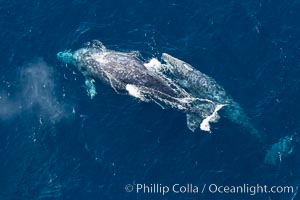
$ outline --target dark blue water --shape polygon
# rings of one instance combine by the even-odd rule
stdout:
[[[83,199],[241,199],[299,199],[299,194],[259,194],[252,196],[248,194],[211,194],[207,191],[202,194],[157,194],[126,193],[124,185],[138,183],[171,185],[176,183],[185,184],[190,183],[201,186],[205,184],[234,185],[250,184],[299,186],[300,182],[299,146],[296,145],[292,154],[274,166],[264,164],[265,150],[280,138],[299,132],[300,70],[300,1],[215,1],[211,0],[165,1],[124,1],[101,0],[97,1],[82,0],[64,1],[11,0],[0,2],[0,90],[0,200],[39,199],[47,200],[54,199],[72,200]],[[155,57],[159,58],[162,52],[166,52],[187,62],[215,79],[246,111],[254,125],[265,138],[263,142],[257,141],[236,125],[223,118],[212,127],[212,134],[199,131],[192,133],[187,129],[185,115],[174,110],[162,110],[158,105],[142,103],[131,97],[117,94],[110,88],[97,82],[98,95],[92,101],[86,96],[83,76],[70,66],[64,66],[56,60],[56,52],[67,49],[75,49],[94,39],[102,41],[106,46],[115,50],[129,51],[138,50],[145,60]]]

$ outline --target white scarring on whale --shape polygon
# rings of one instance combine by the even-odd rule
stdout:
[[[126,93],[145,102],[154,102],[163,108],[170,107],[180,110],[186,113],[187,119],[187,126],[193,132],[198,128],[204,131],[211,132],[210,123],[217,122],[220,117],[218,113],[219,110],[224,110],[224,116],[233,122],[238,124],[243,127],[260,140],[262,140],[262,137],[249,121],[249,119],[239,104],[235,102],[215,80],[197,70],[187,63],[163,52],[162,57],[163,64],[154,58],[147,63],[143,63],[138,57],[138,53],[128,53],[109,50],[100,41],[95,41],[74,52],[69,51],[59,52],[56,57],[65,64],[71,63],[79,68],[86,79],[85,83],[87,88],[88,95],[92,98],[97,94],[93,79],[99,79],[108,84],[118,93]],[[284,142],[289,140],[293,136],[288,136],[273,145],[267,151],[265,162],[269,164],[275,164],[281,161],[282,156],[286,157],[292,153],[294,143]]]

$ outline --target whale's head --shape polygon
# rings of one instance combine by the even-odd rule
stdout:
[[[84,67],[85,66],[81,64],[87,59],[83,59],[87,57],[88,57],[86,49],[80,49],[74,52],[69,51],[71,50],[62,51],[57,53],[57,59],[61,62],[65,64],[72,64],[77,67],[78,67],[80,71],[86,71],[86,69],[83,69]]]

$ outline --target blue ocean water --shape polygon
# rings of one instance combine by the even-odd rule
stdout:
[[[300,173],[299,146],[296,145],[292,154],[274,166],[264,164],[265,150],[284,136],[298,133],[300,126],[299,116],[300,84],[300,44],[299,1],[236,1],[191,0],[183,1],[108,0],[94,1],[84,0],[62,1],[13,0],[0,2],[0,25],[1,29],[0,96],[0,200],[36,199],[165,199],[298,199],[299,194],[221,194],[207,192],[195,194],[147,194],[127,193],[123,188],[128,184],[144,183],[148,185],[158,183],[166,185],[190,183],[201,186],[205,184],[232,185],[292,185],[296,187],[300,184]],[[156,105],[143,103],[131,97],[117,94],[109,87],[97,82],[97,96],[92,100],[87,96],[82,75],[71,66],[65,66],[56,60],[56,52],[67,49],[76,49],[92,39],[100,40],[111,49],[125,51],[139,51],[144,60],[154,57],[160,58],[161,53],[166,52],[187,62],[202,72],[212,77],[244,108],[254,125],[266,138],[263,143],[257,141],[234,124],[223,118],[212,127],[212,134],[199,131],[193,133],[188,130],[184,114],[174,110],[163,110]]]

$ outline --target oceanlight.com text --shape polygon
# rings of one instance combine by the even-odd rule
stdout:
[[[210,184],[208,187],[208,191],[211,193],[230,194],[248,194],[252,196],[258,194],[265,194],[269,193],[276,194],[284,194],[282,193],[290,194],[294,193],[296,190],[297,189],[293,187],[295,186],[272,186],[262,185],[258,184],[254,185],[245,184],[237,186],[225,186],[214,184]]]
[[[289,185],[283,186],[272,186],[256,184],[252,184],[231,185],[205,184],[200,185],[188,183],[186,184],[180,184],[176,183],[171,185],[156,183],[151,184],[141,183],[137,183],[133,184],[127,184],[125,187],[125,191],[129,193],[144,194],[151,194],[166,195],[170,193],[179,194],[202,194],[206,193],[217,194],[240,194],[251,195],[251,196],[259,194],[296,194],[298,190],[298,187]]]

